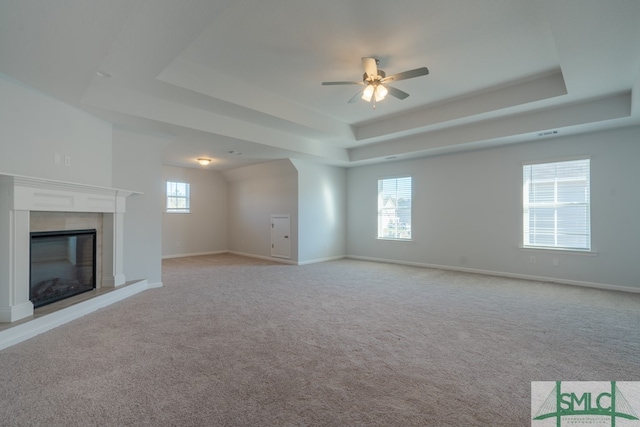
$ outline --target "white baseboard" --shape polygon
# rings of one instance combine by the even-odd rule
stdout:
[[[127,298],[148,289],[162,287],[162,282],[150,284],[145,280],[140,281],[81,302],[46,315],[29,320],[4,330],[0,332],[0,350],[14,345],[24,341],[102,308]]]
[[[274,257],[264,256],[253,254],[236,251],[228,251],[228,253],[241,256],[272,261],[291,265],[297,265],[298,263],[289,259],[280,258]]]
[[[266,260],[273,261],[286,264],[295,265],[304,265],[325,262],[333,261],[345,258],[347,256],[343,255],[316,259],[297,262],[289,259],[274,257],[263,256],[247,253],[235,251],[229,251],[230,254]]]
[[[162,258],[163,259],[179,258],[196,256],[213,255],[228,253],[230,252],[227,250],[222,250],[220,251],[203,252],[193,253],[181,254],[167,255],[163,255]]]
[[[341,256],[337,256],[322,258],[310,260],[298,262],[298,265],[305,265],[325,262],[334,261],[346,258],[346,255],[339,255]]]
[[[636,293],[640,293],[640,288],[629,287],[623,286],[589,282],[566,279],[504,272],[477,269],[425,263],[409,262],[405,261],[348,255],[345,258],[367,261],[380,262],[420,267],[463,272],[509,278],[562,284],[608,290]]]
[[[12,322],[31,316],[33,312],[33,305],[29,300],[27,302],[20,304],[7,308],[0,309],[0,322]]]

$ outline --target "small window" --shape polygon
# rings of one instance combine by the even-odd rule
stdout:
[[[378,228],[377,237],[380,239],[411,240],[412,231],[411,227],[412,191],[412,177],[405,177],[382,179],[378,180]]]
[[[527,164],[523,166],[523,228],[524,234],[523,245],[527,247],[580,250],[591,251],[590,206],[590,159],[585,159],[549,163]]]
[[[166,181],[166,213],[190,213],[190,183]]]

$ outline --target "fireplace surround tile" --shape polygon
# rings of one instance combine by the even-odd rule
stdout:
[[[30,232],[71,230],[96,229],[96,288],[101,288],[102,268],[102,234],[103,214],[90,212],[60,212],[32,211],[30,214]]]

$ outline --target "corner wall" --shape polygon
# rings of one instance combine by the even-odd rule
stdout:
[[[149,284],[161,284],[161,242],[162,228],[161,224],[162,208],[162,150],[167,141],[160,138],[115,129],[113,141],[113,187],[125,189],[144,193],[140,195],[133,195],[127,198],[124,219],[124,261],[123,269],[127,280],[140,279],[147,279]]]
[[[298,260],[300,264],[323,261],[344,257],[346,252],[346,168],[317,164],[299,160],[291,160],[298,172],[298,210],[299,214],[298,233]]]
[[[168,166],[163,166],[160,184],[163,189],[163,203],[161,208],[164,212],[164,200],[166,188],[166,181],[188,182],[190,184],[191,204],[191,214],[162,214],[162,257],[169,257],[193,255],[228,251],[228,185],[223,175],[219,172],[204,169],[184,168]]]
[[[640,178],[637,162],[640,157],[640,126],[587,134],[547,139],[495,148],[348,169],[348,228],[347,251],[349,256],[459,269],[606,287],[640,290],[640,268],[637,243],[640,239],[637,216],[640,211],[640,199],[637,188]],[[580,155],[591,155],[591,218],[593,254],[544,250],[522,249],[522,161],[548,161]],[[412,242],[385,241],[376,239],[377,179],[402,174],[413,175],[413,195]],[[531,264],[532,254],[537,262]]]
[[[298,174],[296,169],[289,160],[278,160],[223,172],[229,184],[229,219],[228,223],[229,235],[229,251],[236,252],[258,257],[271,258],[271,214],[289,214],[291,231],[291,262],[298,262]]]

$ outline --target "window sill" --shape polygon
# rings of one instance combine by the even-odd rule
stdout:
[[[189,214],[191,214],[191,212],[172,212],[164,211],[163,213],[165,214],[172,215]]]
[[[381,241],[401,242],[405,242],[410,243],[415,241],[412,239],[393,238],[382,237],[377,237],[376,240]]]
[[[570,254],[592,256],[597,256],[598,252],[591,250],[584,250],[570,249],[546,247],[522,246],[519,246],[519,249],[527,251],[541,252]]]

